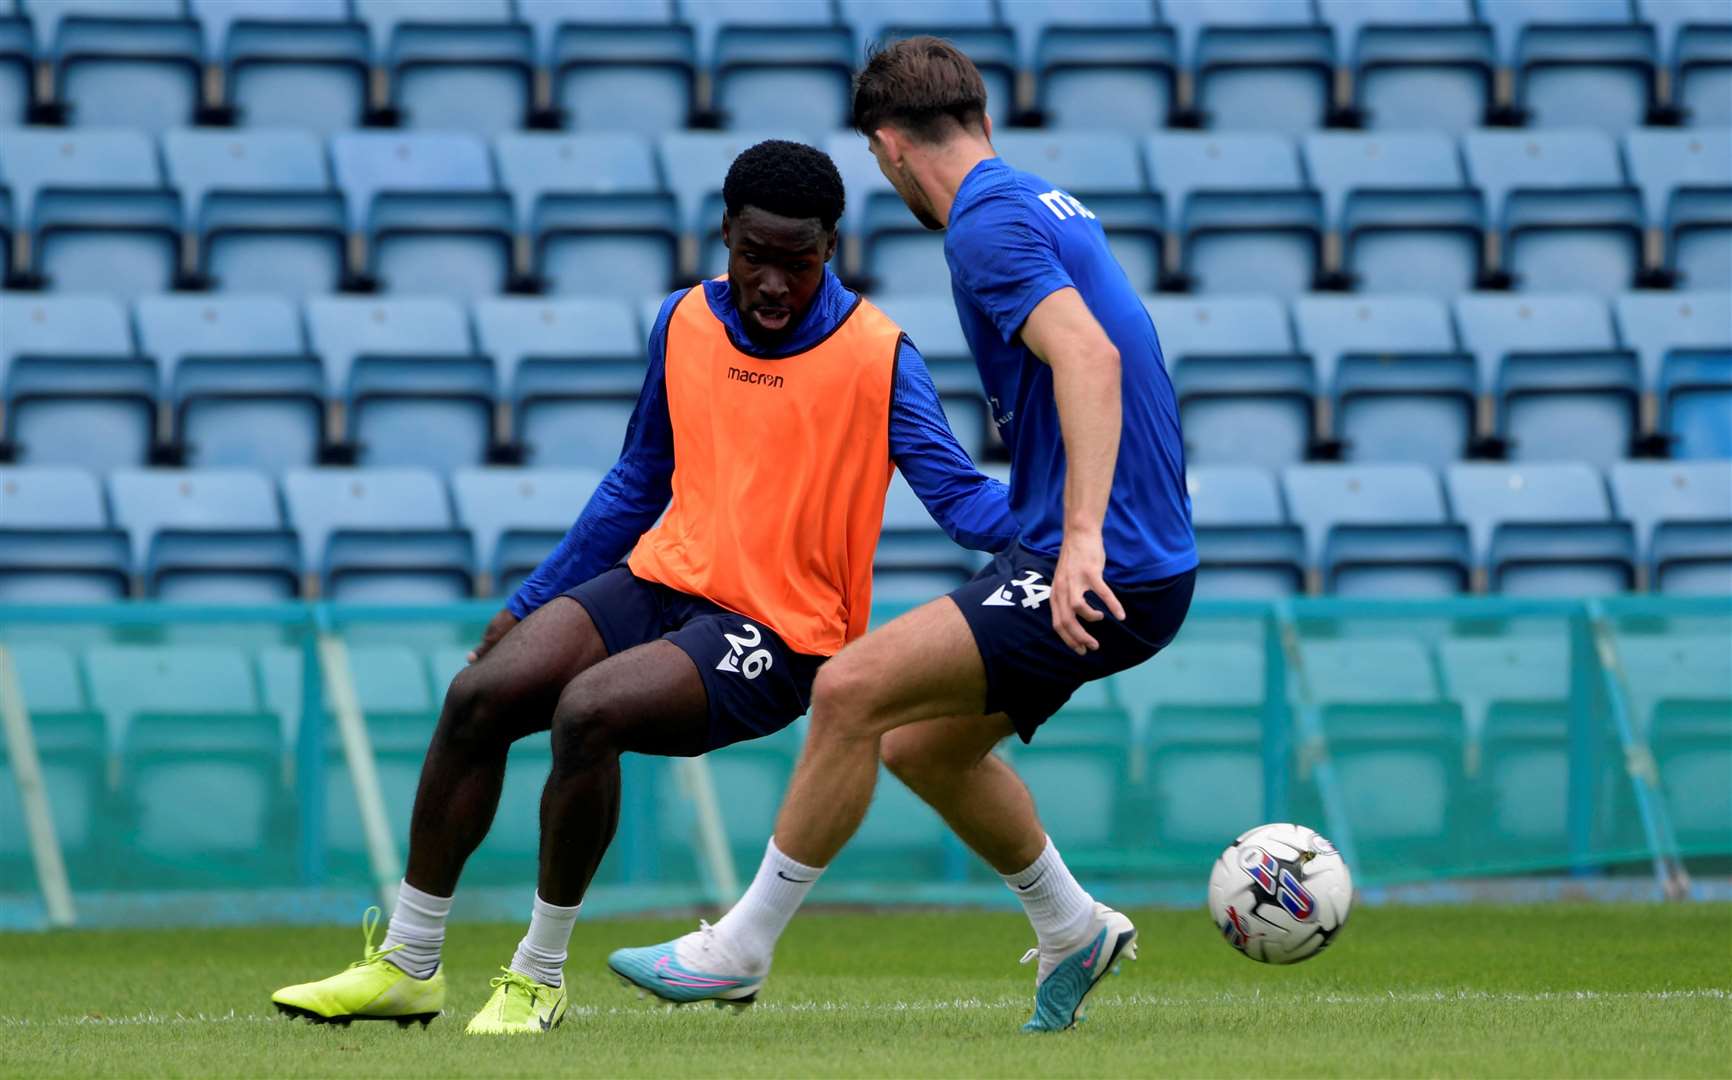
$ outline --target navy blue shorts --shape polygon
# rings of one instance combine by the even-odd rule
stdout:
[[[1082,656],[1072,651],[1052,628],[1049,596],[1055,560],[1018,546],[996,558],[968,583],[949,594],[967,621],[984,662],[987,684],[986,712],[1007,714],[1024,742],[1084,684],[1139,665],[1173,641],[1189,609],[1196,571],[1192,570],[1142,586],[1112,586],[1127,615],[1123,623],[1112,617],[1082,625],[1101,647]]]
[[[655,640],[668,640],[693,659],[706,690],[709,712],[707,751],[779,731],[807,711],[816,671],[826,658],[794,652],[770,628],[705,600],[635,576],[626,566],[618,566],[563,594],[581,604],[599,631],[610,656]]]

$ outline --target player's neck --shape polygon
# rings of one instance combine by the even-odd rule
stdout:
[[[947,227],[956,195],[965,179],[981,161],[997,157],[990,142],[983,138],[965,136],[956,138],[935,148],[927,155],[923,169],[922,186],[930,201],[933,213],[937,220]]]

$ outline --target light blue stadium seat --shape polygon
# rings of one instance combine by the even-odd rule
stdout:
[[[106,296],[6,294],[0,294],[0,380],[7,408],[7,437],[14,445],[13,461],[27,465],[71,465],[98,471],[147,462],[154,441],[158,376],[154,362],[136,355],[125,311]]]
[[[1732,838],[1732,653],[1720,635],[1627,635],[1619,637],[1617,648],[1635,711],[1634,719],[1651,750],[1678,844],[1687,854],[1723,852]]]
[[[1107,132],[1011,132],[995,135],[994,147],[1009,164],[1035,174],[1084,203],[1101,223],[1114,254],[1132,284],[1139,291],[1153,290],[1161,277],[1165,213],[1158,196],[1150,194],[1137,144],[1129,137]]]
[[[91,708],[81,672],[72,654],[54,646],[12,645],[5,647],[22,692],[57,840],[72,880],[83,885],[100,872],[108,847],[105,822],[111,810],[106,782],[107,740],[103,717]],[[5,742],[0,740],[0,867],[9,885],[31,883],[35,873],[21,801]]]
[[[1366,465],[1293,465],[1284,470],[1282,481],[1290,514],[1306,532],[1312,565],[1321,571],[1326,590],[1339,595],[1377,598],[1395,596],[1450,596],[1468,591],[1471,559],[1466,529],[1451,522],[1436,475],[1423,466],[1410,464]]]
[[[1652,28],[1633,23],[1630,0],[1479,0],[1480,17],[1492,26],[1504,63],[1515,75],[1514,98],[1534,126],[1554,128],[1593,127],[1615,134],[1643,124],[1652,103],[1652,89],[1659,56]]]
[[[109,476],[108,488],[116,523],[131,532],[135,565],[141,568],[145,594],[156,599],[201,603],[271,603],[295,598],[300,592],[299,546],[293,534],[285,529],[274,483],[265,474],[243,470],[212,469],[208,470],[118,470]]]
[[[534,240],[534,268],[549,293],[634,297],[662,292],[675,280],[679,267],[680,216],[672,197],[664,192],[652,146],[640,136],[622,133],[566,135],[520,134],[499,136],[496,147],[501,183],[514,197],[521,227]]]
[[[1016,113],[1018,102],[1016,88],[1017,48],[1013,31],[999,23],[996,9],[991,0],[838,0],[842,22],[852,25],[861,45],[869,49],[876,43],[887,43],[914,35],[932,33],[948,39],[972,59],[980,73],[987,93],[987,111],[995,126],[1004,127]]]
[[[1308,189],[1292,142],[1275,135],[1173,133],[1151,136],[1147,142],[1149,167],[1154,186],[1162,192],[1171,218],[1183,238],[1180,270],[1192,280],[1196,291],[1224,293],[1266,292],[1287,298],[1310,290],[1318,269],[1324,223],[1320,197]]]
[[[1657,26],[1671,75],[1671,102],[1684,112],[1687,122],[1694,127],[1718,128],[1732,124],[1732,17],[1717,0],[1636,0],[1639,19]]]
[[[881,534],[874,560],[874,590],[882,583],[888,592],[878,599],[913,598],[924,588],[926,600],[965,584],[973,575],[983,556],[958,546],[936,524],[926,508],[899,472],[893,477],[887,493]]]
[[[304,295],[333,292],[344,282],[347,218],[341,195],[331,187],[322,143],[310,133],[283,131],[175,131],[165,132],[161,141],[169,180],[181,191],[185,218],[199,242],[199,267],[221,291],[286,293]]]
[[[1345,812],[1363,866],[1408,866],[1423,853],[1435,859],[1452,852],[1459,835],[1455,827],[1461,806],[1464,727],[1460,707],[1441,698],[1430,655],[1420,641],[1395,637],[1302,641],[1299,680],[1319,711]]]
[[[1060,5],[1043,0],[999,0],[1000,14],[1016,33],[1024,68],[1036,74],[1036,106],[1044,115],[1048,126],[1060,130],[1104,130],[1137,135],[1164,127],[1173,108],[1179,61],[1177,39],[1171,27],[1158,24],[1154,0],[1074,0]]]
[[[84,658],[93,700],[119,735],[122,752],[122,792],[134,814],[127,847],[134,857],[120,874],[131,885],[206,884],[282,880],[293,873],[293,833],[286,796],[286,749],[280,718],[262,705],[253,664],[244,650],[209,646],[106,646],[89,649]],[[211,813],[212,804],[221,804],[222,813]]]
[[[1659,396],[1659,430],[1673,438],[1672,456],[1680,458],[1732,458],[1732,298],[1723,292],[1697,291],[1685,293],[1640,293],[1620,296],[1614,305],[1623,342],[1635,350],[1641,362],[1645,387],[1654,388]]]
[[[524,449],[525,463],[539,467],[591,469],[606,472],[618,459],[635,402],[635,395],[596,393],[560,395],[554,400],[537,401],[533,398],[523,402],[518,412],[515,432]]]
[[[1524,461],[1588,461],[1604,466],[1627,456],[1637,431],[1641,383],[1636,355],[1618,345],[1606,305],[1591,295],[1463,295],[1454,305],[1463,347],[1478,358],[1483,385],[1496,395],[1498,433],[1511,443],[1511,458]]]
[[[1094,864],[1121,865],[1126,841],[1136,845],[1149,834],[1147,817],[1139,813],[1134,797],[1132,771],[1144,757],[1135,726],[1115,696],[1112,682],[1101,680],[1082,685],[1041,730],[1040,737],[1030,744],[1007,745],[1001,752],[1009,757],[1039,806],[1043,824],[1066,844],[1067,858],[1084,867]]]
[[[1471,0],[1404,0],[1400,4],[1381,0],[1317,0],[1322,20],[1335,28],[1338,56],[1346,59],[1353,74],[1354,101],[1368,128],[1379,131],[1428,131],[1456,135],[1480,127],[1492,103],[1497,59],[1490,29],[1478,21]]]
[[[487,144],[470,135],[450,132],[428,133],[353,132],[336,135],[330,144],[337,185],[346,193],[355,227],[367,231],[371,268],[389,293],[478,297],[499,293],[512,277],[512,238],[516,224],[509,196],[496,188]]]
[[[303,566],[319,569],[324,595],[332,599],[393,603],[447,603],[467,598],[472,594],[476,567],[470,534],[455,525],[443,482],[431,471],[400,469],[289,469],[282,481],[290,521],[301,538]]]
[[[1329,29],[1318,22],[1310,0],[1241,0],[1227,5],[1204,0],[1162,0],[1161,16],[1176,28],[1187,64],[1195,72],[1195,103],[1214,129],[1267,131],[1294,134],[1322,126],[1330,109],[1335,58],[1333,41]]]
[[[698,61],[694,31],[688,23],[676,22],[672,0],[517,0],[519,16],[534,25],[551,73],[553,101],[565,113],[568,127],[581,131],[620,131],[653,136],[685,127],[691,116]],[[632,108],[620,108],[620,102],[631,102]]]
[[[143,352],[160,363],[168,398],[174,409],[174,435],[187,465],[228,466],[278,471],[285,467],[316,465],[323,441],[325,382],[322,366],[304,344],[299,311],[285,299],[273,295],[148,296],[137,303],[137,323]]]
[[[876,292],[886,293],[941,294],[950,288],[950,276],[942,236],[921,226],[898,196],[889,190],[867,194],[861,224],[862,269]]]
[[[1702,130],[1680,131],[1640,130],[1626,133],[1624,144],[1630,176],[1645,192],[1649,224],[1664,224],[1667,242],[1667,264],[1688,288],[1732,290],[1732,130]]]
[[[0,124],[11,127],[22,124],[27,120],[34,96],[33,89],[36,52],[29,22],[5,8],[0,8]]]
[[[110,527],[99,483],[94,475],[81,469],[52,467],[0,467],[0,601],[20,603],[82,603],[121,600],[128,596],[131,564],[126,534]]]
[[[1346,461],[1415,462],[1435,467],[1464,457],[1473,438],[1477,381],[1474,358],[1458,349],[1447,308],[1438,300],[1421,296],[1312,297],[1297,300],[1293,308],[1300,347],[1315,360],[1320,386],[1331,396],[1334,436],[1342,442]]]
[[[223,64],[226,103],[234,107],[240,124],[253,128],[299,129],[326,136],[358,125],[369,111],[369,71],[374,58],[367,27],[352,19],[347,0],[189,0],[191,11],[204,25],[209,53]]]
[[[68,105],[72,125],[94,128],[127,128],[153,132],[193,122],[201,100],[203,45],[198,24],[188,19],[180,0],[31,0],[26,9],[35,24],[42,54],[54,60],[57,100]]]
[[[1641,238],[1644,221],[1640,193],[1627,185],[1615,145],[1609,136],[1593,131],[1482,131],[1467,134],[1462,141],[1470,179],[1484,192],[1491,219],[1503,235],[1503,264],[1523,291],[1584,291],[1606,296],[1629,288],[1641,266]]]
[[[874,302],[901,327],[920,352],[937,389],[948,423],[960,443],[976,460],[988,453],[990,415],[971,352],[964,339],[953,299],[932,296],[890,295],[875,297]]]
[[[375,49],[391,76],[391,103],[402,112],[405,126],[418,129],[448,129],[488,135],[520,128],[531,111],[536,50],[530,26],[516,22],[511,0],[471,0],[459,5],[440,0],[354,0],[355,15],[370,27]]]
[[[1200,561],[1196,595],[1207,598],[1275,598],[1304,592],[1306,557],[1304,538],[1299,528],[1289,522],[1274,475],[1265,469],[1241,466],[1190,466],[1186,474]]]
[[[1314,434],[1312,398],[1316,381],[1310,359],[1295,348],[1284,305],[1270,296],[1159,298],[1146,300],[1178,398],[1185,431],[1187,461],[1199,464],[1252,464],[1272,468],[1304,459]],[[1258,439],[1244,439],[1245,430],[1258,430]]]
[[[0,132],[0,181],[10,188],[16,220],[34,236],[34,266],[15,268],[42,273],[53,290],[104,292],[124,297],[167,290],[175,281],[179,264],[180,201],[162,184],[155,149],[149,137],[137,131],[73,131],[17,130]]]
[[[1636,554],[1635,540],[1629,523],[1613,520],[1601,474],[1589,465],[1576,463],[1517,465],[1471,463],[1450,466],[1445,473],[1446,489],[1455,518],[1467,524],[1477,564],[1486,570],[1491,591],[1520,595],[1591,596],[1622,592],[1632,584]]]
[[[1732,461],[1701,461],[1697,462],[1625,462],[1612,466],[1609,477],[1616,513],[1634,524],[1650,588],[1657,592],[1724,596],[1732,592]]]
[[[1351,275],[1357,288],[1364,292],[1418,293],[1447,297],[1473,288],[1480,272],[1485,216],[1481,196],[1467,185],[1453,140],[1436,133],[1359,134],[1332,132],[1306,135],[1302,147],[1309,178],[1324,194],[1330,228],[1342,237],[1341,267]]]
[[[685,5],[685,13],[699,31],[701,52],[712,72],[712,101],[726,124],[804,133],[813,138],[846,125],[851,112],[851,71],[858,55],[851,30],[835,22],[831,5],[788,0],[704,0]]]
[[[452,474],[451,485],[459,523],[474,534],[479,564],[491,574],[496,592],[509,595],[566,534],[603,478],[599,471],[575,469],[462,469]]]
[[[441,297],[406,298],[318,298],[307,303],[307,321],[312,349],[323,358],[330,392],[350,403],[349,436],[358,444],[358,463],[370,466],[417,466],[445,470],[485,462],[491,443],[496,382],[492,361],[475,353],[464,309]]]

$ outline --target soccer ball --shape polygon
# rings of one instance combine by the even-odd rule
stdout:
[[[1292,824],[1267,824],[1245,832],[1221,854],[1210,875],[1209,904],[1212,917],[1229,944],[1251,959],[1274,964],[1296,963],[1317,954],[1333,940],[1347,920],[1352,898],[1352,883],[1347,864],[1329,841],[1310,828]]]

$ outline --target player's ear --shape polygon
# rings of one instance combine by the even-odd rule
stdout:
[[[983,113],[981,119],[985,138],[990,144],[993,134],[993,126],[991,117],[989,113]]]
[[[730,227],[731,223],[729,213],[724,209],[721,225],[721,234],[725,247],[731,250]]]
[[[833,227],[826,231],[823,261],[828,264],[835,254],[838,244],[838,231]]]

